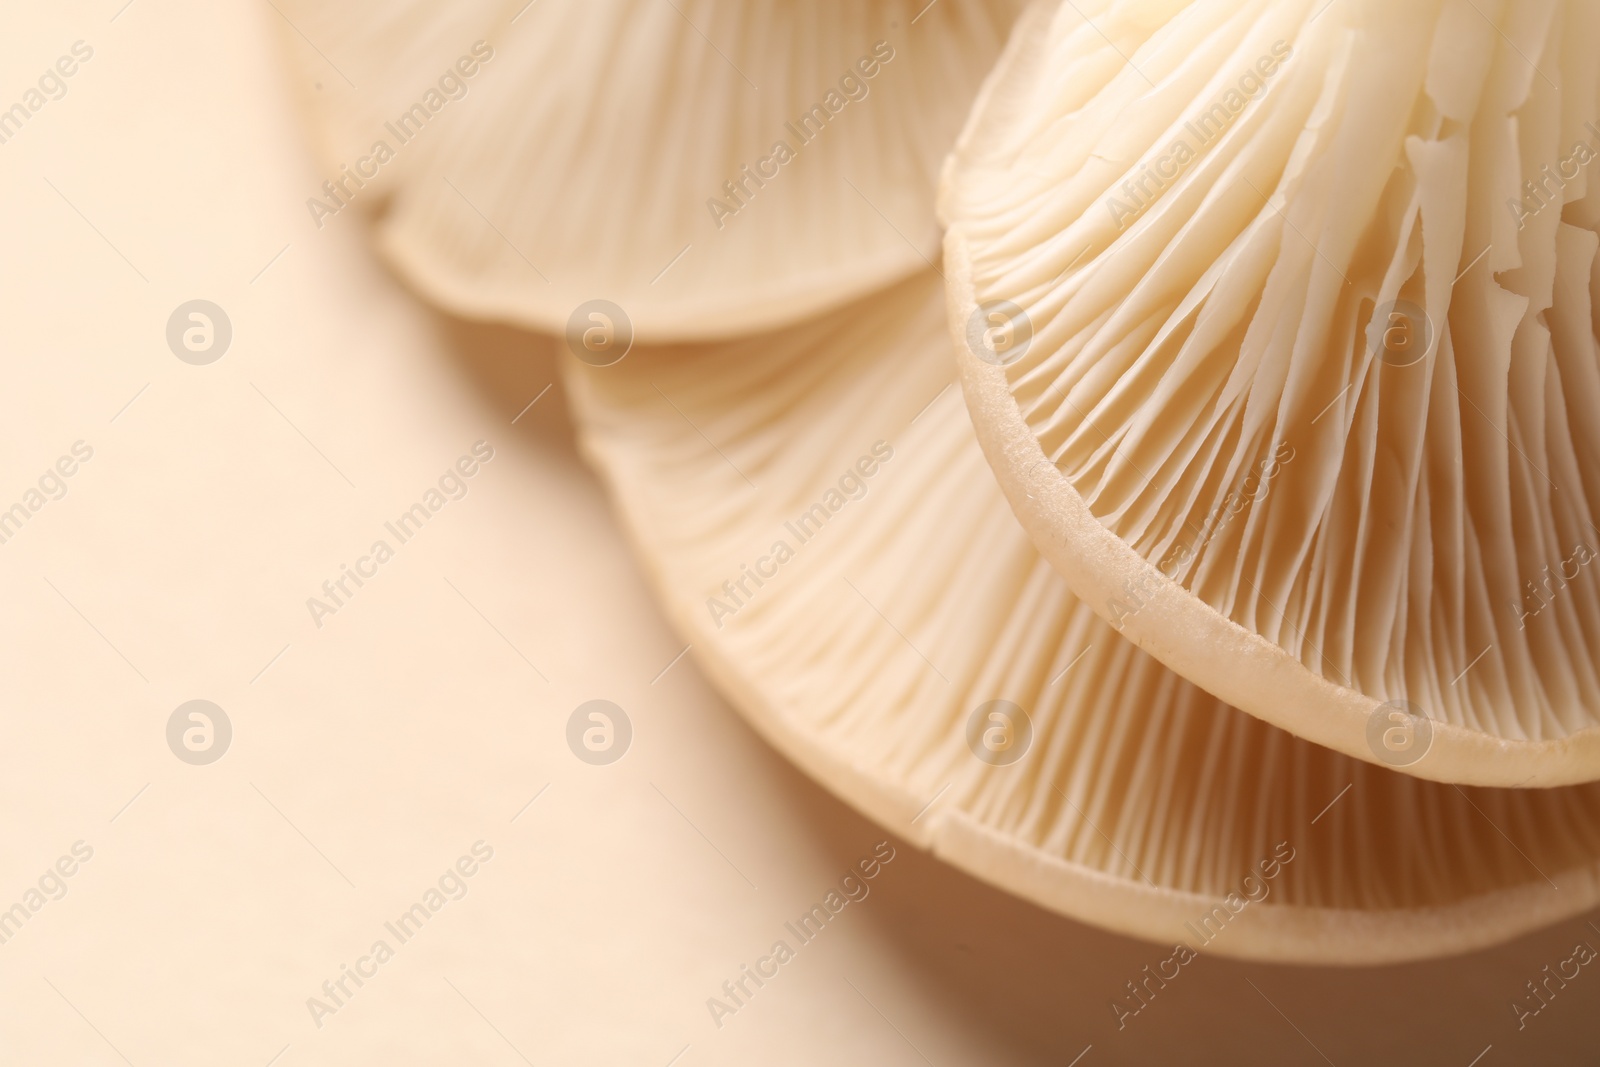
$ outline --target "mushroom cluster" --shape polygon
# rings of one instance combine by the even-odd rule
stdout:
[[[417,289],[449,311],[566,335],[565,380],[582,439],[667,613],[706,672],[762,735],[835,793],[901,837],[1044,907],[1138,937],[1241,958],[1367,964],[1457,953],[1498,942],[1600,903],[1600,567],[1599,353],[1594,303],[1600,216],[1585,165],[1600,152],[1600,64],[1589,50],[1600,12],[1579,0],[1523,4],[1298,0],[1004,0],[510,3],[412,1],[380,16],[288,3],[329,166],[364,157],[387,124],[419,105],[430,122],[368,177],[377,244]],[[438,69],[439,108],[406,78]]]

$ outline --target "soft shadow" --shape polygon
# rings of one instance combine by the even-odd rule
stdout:
[[[975,1035],[974,1043],[992,1049],[991,1063],[1095,1067],[1102,1064],[1395,1064],[1490,1067],[1510,1063],[1593,1065],[1600,1042],[1600,971],[1586,967],[1519,1031],[1512,1003],[1530,996],[1525,984],[1568,958],[1579,940],[1600,948],[1600,910],[1489,950],[1454,958],[1382,968],[1303,967],[1249,964],[1207,955],[1187,965],[1138,1014],[1119,1021],[1110,1003],[1171,953],[1171,948],[1122,937],[1049,913],[902,844],[894,878],[879,882],[854,934],[889,942],[915,976],[931,1011]],[[576,456],[572,421],[557,369],[555,339],[500,325],[439,317],[439,332],[454,362],[489,411],[516,424],[516,446],[556,455]],[[802,815],[819,850],[837,855],[842,868],[879,829],[777,756],[774,783]],[[705,712],[737,718],[725,703]]]

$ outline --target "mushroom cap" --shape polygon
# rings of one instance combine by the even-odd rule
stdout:
[[[701,665],[760,733],[819,781],[888,829],[979,877],[1058,912],[1133,936],[1225,955],[1297,962],[1373,963],[1463,952],[1584,910],[1600,899],[1600,785],[1544,790],[1456,788],[1397,773],[1316,746],[1225,705],[1132,645],[1076,598],[1013,518],[977,443],[953,376],[940,278],[930,270],[827,316],[764,336],[716,345],[640,347],[603,369],[570,359],[564,371],[586,455],[602,475],[663,605]]]
[[[284,36],[299,65],[333,180],[358,167],[365,182],[347,201],[380,209],[377,242],[398,272],[450,312],[562,333],[580,304],[601,298],[621,308],[635,337],[647,341],[725,337],[801,319],[928,266],[941,252],[932,202],[940,165],[1022,2],[1018,0],[877,0],[750,0],[739,5],[702,0],[564,0],[412,1],[388,9],[286,0]],[[376,163],[379,141],[393,157]]]
[[[1594,51],[1600,7],[1578,4],[1287,2],[1038,4],[1023,17],[947,165],[942,191],[952,332],[976,432],[1017,515],[1072,588],[1128,638],[1211,693],[1317,744],[1434,780],[1489,785],[1558,785],[1600,778],[1600,584],[1594,500],[1600,500],[1600,383],[1593,302],[1599,202],[1582,165],[1600,152]],[[1374,724],[1397,708],[1430,721],[1431,748],[1403,765],[1372,740]]]

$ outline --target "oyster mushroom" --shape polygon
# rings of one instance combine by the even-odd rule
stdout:
[[[1038,4],[1023,17],[947,165],[942,193],[952,329],[976,432],[1018,517],[1079,595],[1132,641],[1208,691],[1297,735],[1364,760],[1391,762],[1371,728],[1398,711],[1432,732],[1431,748],[1401,769],[1434,780],[1491,785],[1556,785],[1600,778],[1599,568],[1600,386],[1593,302],[1600,205],[1584,165],[1599,152],[1595,5],[1291,0],[1285,2]]]
[[[331,178],[307,207],[320,226],[347,205],[382,207],[376,238],[391,263],[419,290],[452,312],[561,333],[580,304],[600,298],[621,309],[613,324],[644,341],[720,337],[797,320],[928,266],[940,252],[932,201],[938,170],[1021,2],[1017,0],[747,2],[633,0],[412,2],[389,8],[283,2],[284,34],[316,118]]]
[[[830,789],[893,832],[994,884],[1064,914],[1138,937],[1230,956],[1302,962],[1372,963],[1462,952],[1584,910],[1600,899],[1600,786],[1521,790],[1445,786],[1334,753],[1227,706],[1137,649],[1077,598],[1016,522],[984,459],[954,380],[941,279],[930,270],[836,312],[779,332],[716,345],[641,347],[604,369],[571,359],[564,369],[586,454],[603,477],[664,607],[704,668],[760,733]]]

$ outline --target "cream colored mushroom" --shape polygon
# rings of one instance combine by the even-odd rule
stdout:
[[[1372,726],[1400,708],[1432,729],[1431,749],[1403,770],[1431,779],[1492,785],[1556,785],[1600,778],[1600,530],[1600,376],[1592,299],[1600,206],[1587,165],[1599,153],[1595,4],[1351,0],[1219,3],[1043,3],[1029,10],[975,107],[942,187],[953,332],[977,432],[1013,507],[1041,550],[1092,608],[1172,669],[1252,714],[1358,759],[1395,762],[1373,739]]]
[[[561,333],[580,304],[603,298],[622,310],[612,325],[645,340],[720,337],[794,321],[926,267],[940,252],[932,198],[939,168],[1021,0],[757,1],[735,4],[696,0],[477,0],[457,4],[418,0],[391,7],[281,2],[285,38],[316,117],[330,183],[307,204],[319,226],[349,206],[382,208],[377,237],[386,256],[411,283],[451,312]]]
[[[566,366],[586,454],[603,476],[665,609],[712,678],[765,737],[833,791],[891,830],[976,875],[1056,911],[1131,935],[1225,955],[1302,962],[1372,963],[1462,952],[1584,910],[1600,899],[1600,786],[1518,790],[1442,786],[1333,753],[1226,706],[1141,652],[1076,599],[1015,521],[986,464],[953,379],[941,280],[928,271],[828,316],[761,337],[712,346],[639,347],[614,367]]]

